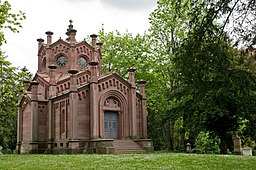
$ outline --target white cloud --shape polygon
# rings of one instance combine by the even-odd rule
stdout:
[[[67,28],[69,19],[72,19],[74,27],[77,31],[77,40],[81,41],[87,36],[93,33],[97,33],[103,23],[105,31],[113,31],[118,30],[122,32],[128,31],[134,33],[142,33],[149,27],[148,20],[149,14],[154,8],[153,4],[147,6],[141,7],[140,10],[124,10],[120,6],[120,2],[115,6],[110,6],[105,3],[102,3],[103,0],[52,0],[37,1],[33,0],[25,0],[21,1],[13,0],[9,0],[12,6],[13,11],[21,10],[26,13],[27,19],[22,23],[23,27],[19,34],[15,34],[8,32],[6,32],[7,45],[4,45],[3,50],[9,55],[8,59],[12,62],[14,66],[18,66],[22,67],[25,66],[35,74],[37,67],[37,43],[36,39],[42,37],[40,38],[46,39],[45,31],[50,31],[54,32],[53,41],[55,41],[61,37],[65,40],[66,36],[65,33]],[[131,0],[130,3],[134,3],[134,5],[138,5],[135,0]],[[113,0],[105,0],[110,2],[113,3]],[[139,0],[144,2],[147,0]],[[148,0],[153,2],[154,0]]]

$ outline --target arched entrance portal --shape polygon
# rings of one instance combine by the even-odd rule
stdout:
[[[114,91],[107,91],[102,97],[100,101],[100,109],[99,107],[100,113],[100,119],[99,117],[100,123],[100,138],[105,139],[121,139],[128,138],[129,136],[129,124],[128,109],[127,102],[125,98],[121,93]]]
[[[118,139],[118,129],[119,125],[118,118],[118,112],[116,111],[105,111],[104,114],[104,133],[105,139]]]

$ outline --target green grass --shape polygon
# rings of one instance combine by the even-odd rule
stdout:
[[[50,169],[95,169],[190,169],[205,169],[216,169],[220,170],[231,169],[235,169],[239,170],[243,169],[248,170],[252,169],[256,170],[256,157],[245,156],[225,155],[212,155],[190,154],[164,153],[155,153],[151,154],[132,154],[110,155],[100,155],[94,154],[90,155],[86,154],[72,155],[0,155],[0,170],[7,169],[31,170]]]

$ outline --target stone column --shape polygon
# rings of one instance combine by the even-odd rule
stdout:
[[[141,112],[142,118],[142,138],[145,139],[147,138],[147,120],[146,105],[146,98],[145,89],[145,85],[146,81],[142,80],[140,82],[139,80],[140,89],[140,93],[142,96],[142,110],[141,108],[142,114]]]
[[[75,70],[71,70],[67,71],[70,73],[70,91],[69,95],[70,109],[70,119],[71,117],[70,124],[71,122],[70,131],[70,138],[73,139],[78,139],[78,125],[77,114],[78,116],[77,109],[77,99],[78,95],[77,86],[77,75],[78,71],[74,69]]]
[[[20,92],[19,95],[18,103],[18,107],[17,122],[17,138],[16,151],[19,155],[20,153],[21,148],[22,134],[22,121],[23,123],[22,116],[22,107],[21,103],[22,95],[24,93]]]
[[[56,96],[56,77],[55,79],[56,75],[56,72],[55,72],[57,68],[57,66],[53,64],[49,66],[48,67],[50,71],[49,87],[49,98],[51,98],[55,96]]]
[[[28,80],[23,80],[23,82],[24,90],[27,91],[28,90],[30,85],[30,81]]]
[[[90,35],[90,36],[92,40],[91,45],[94,47],[96,47],[96,41],[97,35],[95,34],[94,34]]]
[[[47,38],[47,45],[48,47],[51,43],[52,45],[52,38],[53,32],[49,31],[46,32]]]
[[[50,71],[49,88],[49,94],[48,111],[48,150],[49,148],[51,153],[51,149],[55,146],[53,146],[54,132],[54,113],[52,97],[56,96],[56,86],[55,71],[57,67],[57,66],[53,64],[49,66],[48,67]]]
[[[98,86],[97,67],[98,63],[97,61],[93,61],[89,63],[91,67],[91,75],[90,92],[90,137],[91,139],[95,139],[99,138],[99,121],[98,104],[99,106],[98,99]]]
[[[99,75],[102,75],[102,50],[101,52],[103,43],[99,42],[95,44],[98,46],[98,56],[99,66],[98,64]]]
[[[129,110],[130,116],[129,115],[130,119],[130,136],[133,138],[137,138],[137,127],[136,110],[136,92],[135,75],[135,69],[133,68],[131,68],[127,71],[129,71],[129,81],[131,84],[130,96],[129,103],[130,101],[129,108],[130,106]]]
[[[42,64],[41,59],[42,61],[40,54],[38,53],[38,68],[38,72],[42,72]],[[37,38],[38,44],[38,52],[39,52],[39,51],[41,47],[42,45],[43,47],[44,39],[40,38],[38,40]]]
[[[69,97],[70,107],[69,111],[70,117],[70,130],[69,139],[70,137],[69,144],[70,152],[73,153],[78,153],[79,148],[78,131],[78,108],[77,110],[78,104],[77,106],[78,101],[78,97],[77,80],[77,76],[78,70],[73,69],[68,71],[70,75],[70,90]],[[67,112],[66,114],[68,114]]]
[[[37,151],[38,147],[38,115],[38,94],[37,96],[38,87],[39,83],[35,81],[33,81],[29,84],[31,84],[31,93],[32,91],[31,100],[31,132],[31,136],[30,149],[31,153],[35,153]]]

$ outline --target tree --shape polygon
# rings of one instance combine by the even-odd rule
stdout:
[[[202,126],[208,130],[214,132],[220,137],[221,143],[221,153],[226,153],[227,149],[226,140],[226,132],[238,129],[241,122],[247,116],[255,113],[255,79],[255,67],[251,67],[253,58],[247,58],[232,47],[232,44],[224,30],[226,22],[222,23],[216,23],[217,17],[221,12],[225,12],[223,5],[227,5],[223,1],[219,1],[220,4],[210,3],[205,0],[204,5],[208,5],[206,11],[207,12],[203,19],[199,16],[193,16],[191,21],[193,26],[188,33],[188,37],[179,48],[173,61],[178,74],[177,78],[179,85],[175,87],[176,95],[172,96],[171,99],[180,101],[186,99],[185,102],[180,103],[172,109],[176,109],[184,110],[185,107],[189,114],[187,123],[197,124]],[[195,7],[192,11],[196,9]]]
[[[169,150],[181,149],[184,148],[185,133],[188,129],[192,129],[192,127],[187,128],[185,123],[178,129],[174,129],[178,127],[174,125],[180,121],[180,120],[184,121],[183,115],[185,114],[186,110],[182,110],[176,111],[171,108],[178,103],[182,102],[182,100],[177,101],[169,99],[170,95],[166,95],[174,93],[173,89],[174,90],[173,86],[177,86],[181,83],[177,81],[177,75],[179,74],[175,68],[174,69],[173,61],[176,57],[177,51],[184,41],[188,36],[189,28],[193,26],[191,22],[191,9],[198,8],[196,15],[200,14],[200,17],[203,18],[205,10],[205,7],[191,1],[185,0],[180,1],[164,0],[159,0],[157,4],[157,8],[151,13],[149,18],[151,26],[150,25],[149,34],[151,47],[154,58],[155,59],[156,71],[162,73],[158,75],[162,81],[162,85],[165,90],[162,94],[167,102],[165,103],[168,105],[165,109],[163,114],[158,114],[161,121],[160,127],[162,124],[166,124],[166,128],[167,145]],[[177,138],[182,138],[180,139],[177,147]],[[179,132],[177,135],[177,130]]]
[[[136,80],[143,79],[147,81],[146,86],[148,118],[148,129],[149,135],[154,141],[156,149],[161,149],[165,143],[164,132],[163,132],[161,115],[163,114],[168,106],[167,102],[166,83],[163,79],[165,76],[164,70],[162,69],[163,65],[158,64],[155,58],[152,53],[149,41],[149,37],[147,34],[141,35],[138,34],[135,36],[127,32],[123,34],[117,31],[113,32],[105,33],[103,28],[99,33],[100,37],[100,41],[103,42],[102,52],[103,56],[103,73],[111,72],[115,72],[124,77],[128,78],[128,69],[132,67],[136,69]]]
[[[14,149],[16,145],[16,129],[17,111],[18,97],[19,93],[23,90],[22,80],[24,79],[28,79],[30,78],[28,72],[23,71],[11,66],[11,63],[5,60],[7,59],[0,57],[0,146],[2,146],[5,148]]]
[[[156,56],[160,59],[158,63],[164,63],[167,71],[166,82],[170,84],[165,87],[169,92],[169,110],[160,118],[169,120],[173,126],[176,117],[183,117],[184,130],[189,132],[189,129],[198,132],[204,129],[215,132],[221,139],[221,149],[222,153],[226,152],[226,139],[225,132],[237,129],[242,121],[254,113],[254,89],[255,84],[254,69],[251,64],[253,59],[250,60],[233,48],[233,45],[237,45],[239,41],[247,42],[247,45],[252,49],[255,42],[254,33],[256,1],[228,0],[205,0],[201,1],[189,0],[176,1],[166,0],[159,0],[157,8],[150,16],[150,24],[151,22],[150,35]],[[235,37],[232,41],[228,38],[230,34]],[[247,84],[246,88],[243,87]]]
[[[22,78],[26,78],[25,73],[19,72],[17,68],[11,66],[11,63],[7,61],[5,57],[3,57],[3,53],[0,49],[0,145],[6,148],[14,149],[16,144],[16,125],[17,103],[17,96],[21,89],[21,82]],[[6,1],[0,1],[0,48],[6,41],[4,35],[4,30],[10,30],[15,33],[19,31],[17,30],[22,27],[20,21],[25,19],[24,13],[20,12],[16,14],[10,12],[12,6]]]

